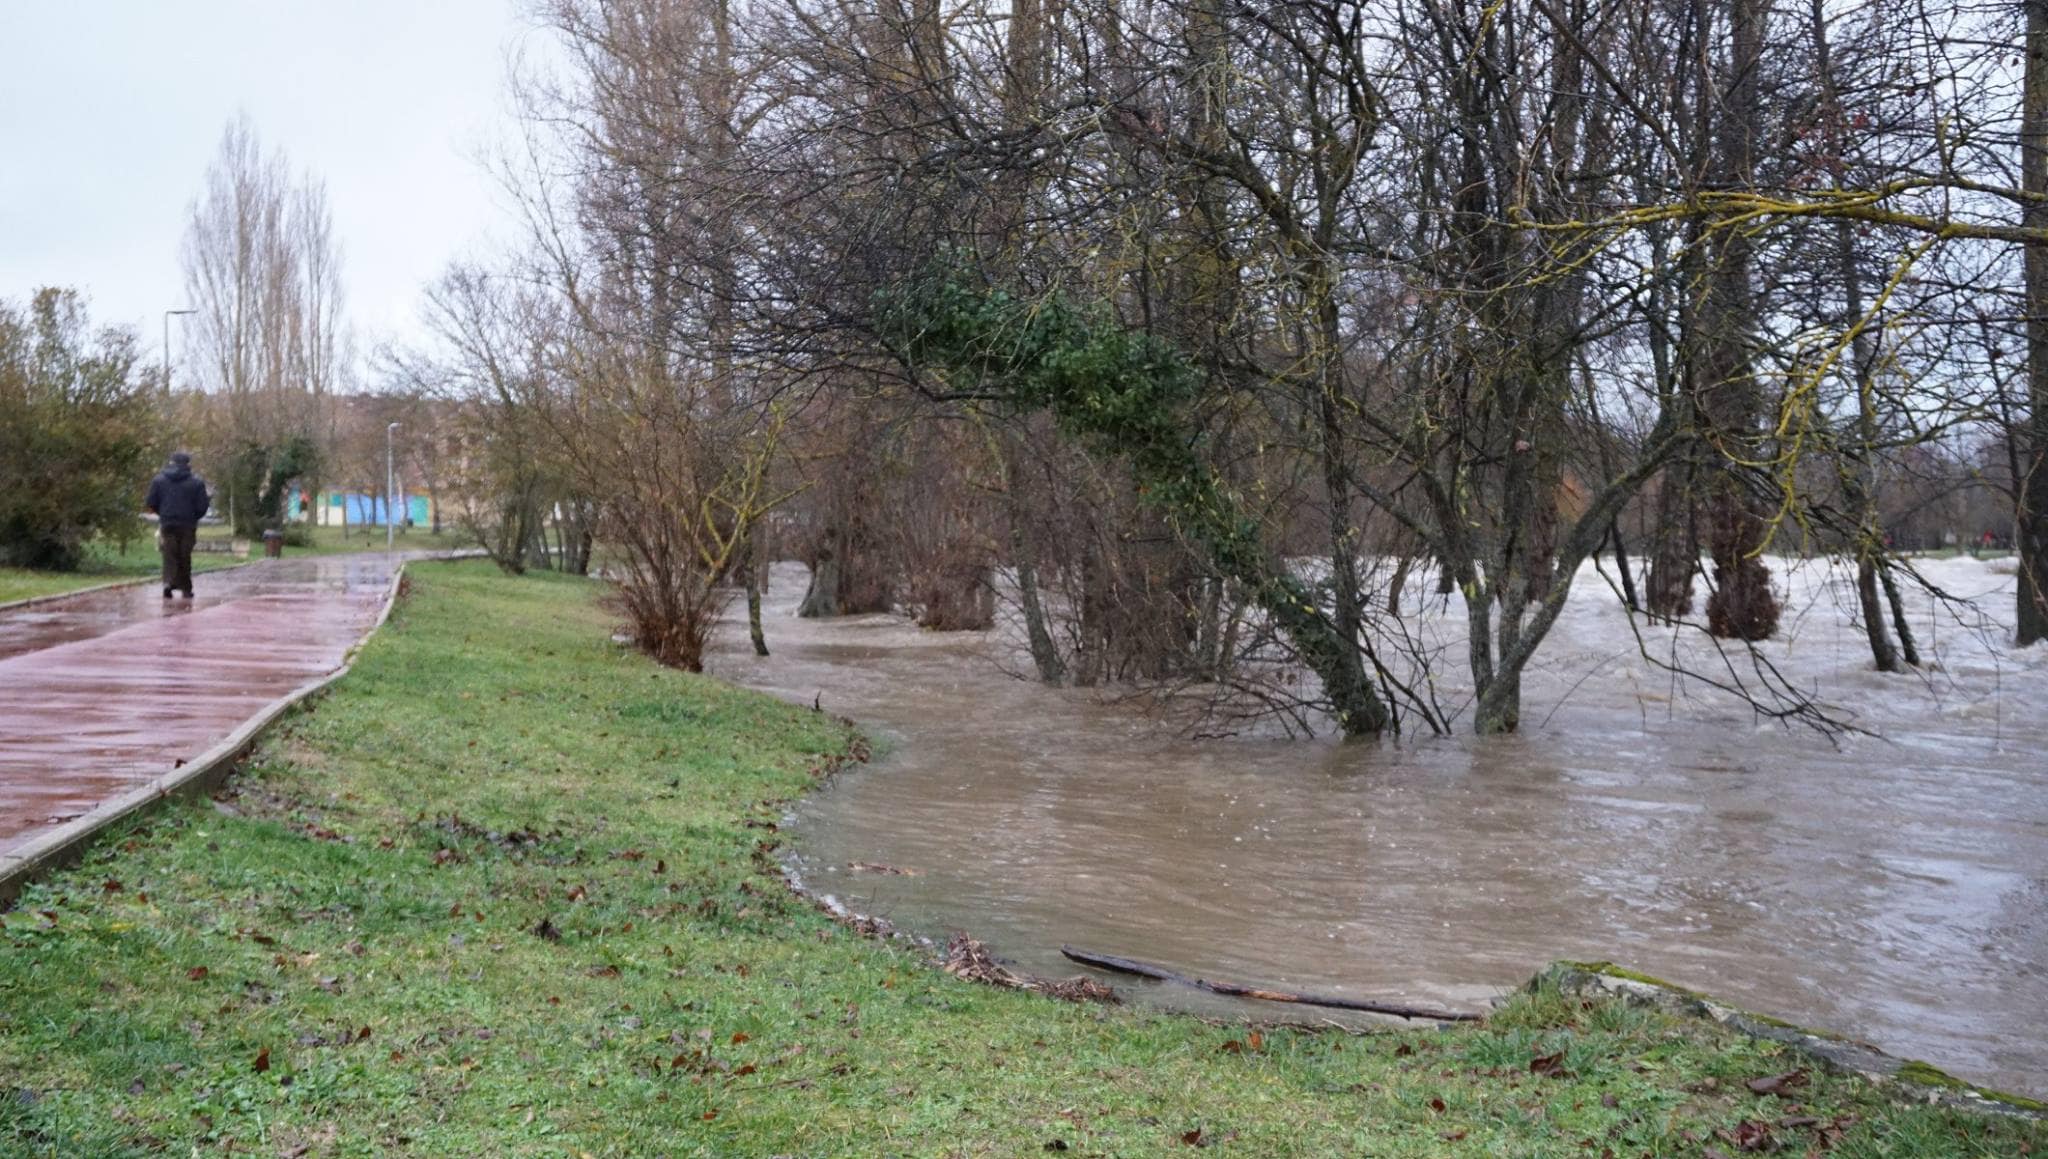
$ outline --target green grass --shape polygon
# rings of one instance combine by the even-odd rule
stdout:
[[[183,1154],[537,1156],[1179,1155],[1195,1140],[1234,1155],[1698,1156],[1747,1122],[1815,1121],[1770,1129],[1797,1155],[1839,1124],[1831,1156],[2010,1156],[2048,1144],[2040,1126],[1891,1104],[1877,1087],[1816,1074],[1795,1105],[1746,1091],[1742,1080],[1796,1068],[1796,1058],[1701,1022],[1543,993],[1522,997],[1482,1027],[1358,1034],[1222,1026],[1139,1010],[1065,1004],[952,979],[907,946],[861,939],[786,893],[774,871],[774,817],[854,740],[830,718],[649,663],[612,645],[588,583],[546,575],[511,581],[475,564],[415,567],[412,592],[345,681],[271,734],[223,802],[176,803],[101,843],[85,864],[32,888],[0,927],[0,1155],[80,1157]],[[1533,1074],[1530,1061],[1554,1055],[1568,1075]]]
[[[0,567],[0,603],[67,592],[123,580],[160,575],[160,559],[150,526],[140,525],[136,536],[124,545],[110,540],[93,544],[86,565],[76,572],[52,572]],[[347,528],[324,526],[310,529],[312,541],[309,545],[285,547],[286,557],[334,555],[384,549],[385,539],[381,528],[368,533],[360,527]],[[423,529],[399,532],[395,541],[400,550],[446,550],[468,546],[470,540],[451,529],[436,537]],[[195,552],[194,573],[213,571],[246,562],[247,558],[223,552]],[[210,543],[230,544],[234,538],[225,527],[202,527],[201,540]],[[261,558],[260,541],[251,554]]]

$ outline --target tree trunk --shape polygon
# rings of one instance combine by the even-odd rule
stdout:
[[[1048,629],[1040,596],[1037,567],[1020,556],[1016,569],[1019,591],[1029,644],[1035,668],[1042,682],[1051,685],[1062,684],[1066,677],[1065,666]]]
[[[1714,482],[1709,511],[1710,550],[1714,563],[1714,587],[1707,602],[1708,630],[1718,637],[1756,642],[1768,638],[1775,632],[1781,610],[1770,583],[1770,570],[1759,557],[1767,541],[1767,525],[1754,510],[1750,497],[1738,480],[1724,471]]]
[[[756,529],[750,534],[747,549],[746,586],[749,633],[755,654],[759,657],[768,657],[770,653],[766,640],[762,620],[762,593],[766,584],[768,563],[765,535],[757,523]]]
[[[1877,496],[1876,458],[1878,437],[1874,382],[1877,351],[1870,332],[1883,330],[1865,323],[1865,303],[1852,223],[1844,219],[1834,223],[1834,238],[1844,301],[1844,324],[1850,336],[1850,368],[1857,393],[1855,439],[1843,477],[1844,496],[1858,523],[1854,541],[1858,562],[1858,597],[1876,671],[1897,672],[1899,659],[1886,628],[1884,610],[1879,601],[1878,582],[1881,572],[1890,588]],[[1811,0],[1811,22],[1817,68],[1824,95],[1827,123],[1839,127],[1844,121],[1833,74],[1825,0]],[[1838,162],[1834,185],[1842,188],[1842,173]],[[1830,156],[1839,152],[1839,142],[1831,142]]]
[[[1762,405],[1751,346],[1756,320],[1751,278],[1753,245],[1742,227],[1720,222],[1711,272],[1700,314],[1699,356],[1703,372],[1694,384],[1702,393],[1701,411],[1723,454],[1708,488],[1709,550],[1715,565],[1714,588],[1707,602],[1708,630],[1718,637],[1754,641],[1767,638],[1776,631],[1780,610],[1761,556],[1771,528],[1741,478],[1738,459],[1758,460],[1761,437],[1757,427]],[[1728,185],[1754,185],[1756,153],[1761,121],[1758,73],[1761,67],[1765,0],[1734,0],[1729,4],[1732,57],[1715,148],[1719,180]]]
[[[1010,544],[1013,556],[1020,601],[1030,652],[1040,680],[1049,685],[1063,684],[1067,677],[1066,667],[1048,627],[1040,591],[1038,542],[1023,489],[1023,472],[1018,468],[1021,447],[1009,445],[1002,448]]]
[[[1415,557],[1404,552],[1397,559],[1395,569],[1389,583],[1386,608],[1388,616],[1397,617],[1401,614],[1400,604],[1405,585],[1415,561]]]
[[[1623,591],[1625,605],[1631,613],[1641,612],[1641,607],[1625,542],[1617,519],[1609,521],[1608,540],[1616,563]]]
[[[1519,721],[1519,674],[1508,673],[1508,682],[1503,683],[1495,669],[1493,613],[1494,597],[1476,582],[1460,580],[1464,592],[1468,621],[1468,665],[1476,680],[1475,729],[1481,736],[1515,731]]]
[[[2027,353],[2027,419],[2023,429],[2012,434],[2023,442],[2018,494],[2016,549],[2018,558],[2017,639],[2022,646],[2048,638],[2048,243],[2035,242],[2023,247]],[[2039,199],[2048,196],[2048,0],[2025,0],[2026,26],[2023,103],[2020,133],[2022,187],[2035,198],[2023,211],[2023,224],[2037,230],[2048,230],[2048,205]]]
[[[1898,659],[1886,629],[1885,610],[1879,599],[1877,574],[1879,569],[1872,544],[1859,539],[1859,554],[1857,588],[1860,608],[1875,667],[1879,672],[1893,672],[1898,670]]]
[[[1694,504],[1692,494],[1693,466],[1689,457],[1666,469],[1658,498],[1658,524],[1652,544],[1647,586],[1648,613],[1662,620],[1675,621],[1690,613],[1693,605],[1693,579],[1699,564],[1699,548],[1694,523]]]
[[[1911,629],[1906,617],[1900,592],[1892,568],[1880,556],[1877,562],[1878,577],[1885,593],[1892,613],[1894,628],[1898,637],[1901,654],[1906,665],[1916,668],[1920,666],[1921,660]]]
[[[1332,558],[1333,615],[1321,644],[1322,657],[1311,660],[1329,695],[1337,722],[1346,735],[1377,734],[1393,722],[1384,704],[1374,695],[1362,652],[1363,612],[1356,557],[1356,532],[1348,518],[1351,490],[1346,442],[1337,409],[1340,370],[1336,362],[1341,345],[1333,290],[1327,292],[1321,312],[1325,363],[1317,401],[1322,431],[1320,451],[1329,508],[1329,529]]]
[[[799,607],[798,616],[806,618],[828,618],[840,615],[839,593],[840,581],[838,559],[829,546],[820,550],[812,565],[810,581],[806,594]]]

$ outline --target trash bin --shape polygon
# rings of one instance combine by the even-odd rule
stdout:
[[[282,554],[283,541],[284,537],[282,531],[277,529],[266,529],[262,534],[265,558],[280,558]]]

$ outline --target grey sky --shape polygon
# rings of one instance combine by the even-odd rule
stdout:
[[[187,210],[229,119],[246,109],[266,147],[284,150],[294,168],[324,177],[344,258],[349,315],[362,338],[414,330],[419,288],[452,257],[477,247],[504,218],[498,194],[473,160],[479,146],[504,134],[506,56],[527,42],[514,0],[0,0],[0,296],[20,301],[38,285],[72,285],[90,294],[96,321],[134,324],[154,352],[164,309],[184,303],[178,249]]]

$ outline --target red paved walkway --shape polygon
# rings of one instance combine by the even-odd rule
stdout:
[[[0,613],[0,860],[39,831],[75,818],[102,802],[200,755],[270,704],[307,682],[338,669],[349,649],[373,626],[388,589],[393,561],[380,554],[266,562],[196,577],[197,599],[165,601],[154,585],[108,590]]]

